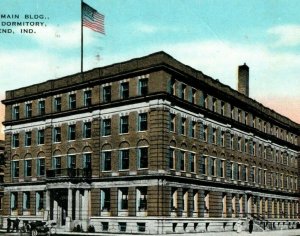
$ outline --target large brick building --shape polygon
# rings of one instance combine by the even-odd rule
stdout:
[[[17,217],[22,220],[54,220],[62,230],[69,230],[79,224],[85,229],[92,224],[97,232],[138,232],[159,233],[222,230],[232,230],[237,220],[251,215],[262,222],[267,221],[262,227],[295,227],[299,211],[298,167],[300,125],[267,108],[249,97],[249,68],[245,65],[239,67],[239,79],[238,92],[198,71],[177,61],[162,51],[147,56],[116,64],[6,92],[6,99],[2,102],[6,105],[5,123],[5,138],[8,157],[5,173],[4,215],[12,218]]]

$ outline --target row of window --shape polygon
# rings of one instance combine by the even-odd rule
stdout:
[[[82,137],[86,139],[91,137],[92,122],[84,122],[83,125],[82,132],[83,130]],[[70,140],[75,140],[76,138],[76,124],[71,124],[73,125],[68,125],[67,130],[67,138],[70,142]],[[43,129],[38,129],[36,135],[36,143],[37,145],[41,145],[45,144],[45,130]],[[32,145],[32,141],[33,133],[32,131],[26,131],[24,137],[24,146],[28,147]],[[53,142],[61,142],[61,127],[56,127],[54,128],[53,129]],[[12,135],[12,148],[16,148],[20,146],[20,135],[19,133],[15,133],[13,134]]]
[[[137,131],[146,131],[148,128],[148,122],[147,113],[142,113],[138,115],[138,124]],[[121,116],[119,122],[119,134],[129,133],[129,116]],[[83,131],[82,136],[84,139],[91,138],[92,132],[92,122],[84,122],[82,130]],[[111,119],[104,119],[102,122],[102,135],[105,136],[111,135]],[[67,140],[71,141],[77,139],[76,132],[76,124],[72,124],[67,126]],[[57,143],[62,141],[61,131],[62,127],[53,127],[53,142]],[[37,142],[36,140],[37,145],[41,145],[45,143],[45,129],[41,129],[37,131]],[[24,138],[24,146],[32,146],[32,131],[26,131]],[[19,133],[14,133],[12,136],[12,147],[15,148],[19,147],[20,141]]]
[[[169,128],[170,132],[176,132],[179,134],[188,136],[192,138],[197,138],[197,133],[199,133],[199,139],[206,142],[224,147],[226,146],[226,139],[228,131],[225,131],[218,127],[217,128],[210,125],[206,125],[200,122],[198,129],[197,122],[187,118],[183,117],[179,118],[174,114],[170,113],[170,119]],[[272,160],[278,163],[289,165],[297,167],[297,159],[293,155],[285,154],[286,152],[279,151],[274,147],[272,147],[268,144],[267,146],[256,142],[252,139],[248,139],[244,137],[230,134],[230,144],[229,142],[230,149],[239,151],[248,154],[252,156],[264,157],[265,160],[267,157],[268,149]]]
[[[243,213],[262,215],[269,212],[268,206],[269,200],[266,198],[264,201],[262,197],[247,196],[245,199],[243,195],[239,195],[233,194],[231,197],[230,204],[227,200],[227,193],[222,193],[221,205],[221,209],[222,217],[227,217],[228,203],[231,208],[232,217],[238,217],[239,215],[243,215]],[[185,216],[188,211],[190,205],[192,207],[191,211],[196,212],[200,210],[198,206],[199,194],[198,190],[194,189],[193,191],[183,188],[180,189],[176,187],[172,187],[171,192],[171,208],[175,213],[182,212],[177,210],[181,210]],[[275,205],[276,203],[278,216],[280,212],[285,213],[289,217],[295,213],[298,213],[298,202],[285,202],[280,199],[272,199],[270,203],[271,203],[271,208],[272,216],[276,215],[275,214]],[[211,199],[215,205],[215,199],[211,195],[209,191],[205,191],[204,194],[203,205],[204,203],[204,217],[210,217],[210,213],[214,212],[211,208],[212,208]],[[189,193],[191,193],[193,197],[189,197]],[[285,203],[287,207],[285,209]],[[188,203],[191,201],[191,204]]]
[[[90,169],[92,165],[91,153],[83,153],[82,156],[82,165],[78,164],[77,161],[76,154],[68,154],[67,157],[66,167],[62,166],[62,162],[63,156],[54,156],[52,159],[52,169],[57,170],[56,173],[60,170],[64,168],[68,168],[73,169],[81,167]],[[141,147],[137,149],[137,153],[136,164],[138,169],[148,168],[148,147]],[[118,165],[118,170],[129,170],[130,163],[131,159],[129,154],[131,150],[127,149],[122,149],[124,150],[119,150]],[[103,151],[101,155],[101,171],[112,171],[112,151]],[[45,176],[45,158],[37,158],[36,161],[36,176]],[[24,177],[32,177],[33,160],[31,159],[24,159]],[[18,160],[11,161],[12,175],[13,178],[18,178],[20,174],[20,161]]]
[[[191,87],[179,82],[172,78],[169,82],[169,87],[168,89],[170,94],[175,95],[182,99],[188,100],[190,103],[198,104],[203,107],[212,111],[231,118],[237,121],[253,127],[263,132],[270,134],[294,144],[297,144],[297,137],[296,135],[276,126],[269,123],[270,122],[265,121],[260,118],[255,116],[248,112],[244,111],[241,109],[233,106],[206,93]]]
[[[144,78],[139,80],[138,85],[138,96],[144,96],[148,94],[148,79]],[[106,103],[111,101],[112,93],[112,88],[110,84],[106,86],[102,86],[102,102]],[[120,98],[125,99],[129,98],[129,82],[121,82],[120,85]],[[92,90],[83,90],[83,106],[87,107],[92,105]],[[76,109],[77,105],[76,100],[77,100],[76,93],[74,92],[68,94],[68,109]],[[55,96],[53,99],[53,106],[54,112],[58,112],[62,111],[62,96]],[[32,102],[25,102],[25,113],[24,118],[31,118],[33,115],[33,107]],[[46,110],[45,109],[45,100],[43,99],[38,101],[36,115],[44,115]],[[13,105],[12,114],[12,120],[20,120],[20,105],[15,104],[17,105]]]
[[[24,166],[24,177],[32,177],[33,175],[33,168],[35,168],[36,172],[36,176],[42,177],[45,176],[46,172],[45,163],[45,158],[39,158],[35,160],[36,167],[33,166],[34,160],[30,159],[26,159],[25,158],[23,168]],[[91,153],[83,153],[82,156],[81,164],[80,166],[76,164],[76,155],[68,155],[67,166],[72,169],[73,168],[77,168],[81,167],[84,169],[91,169]],[[11,162],[11,168],[12,178],[16,178],[20,177],[20,162],[22,161],[16,160],[15,160]],[[52,169],[57,170],[58,175],[60,171],[61,173],[62,165],[62,157],[60,156],[56,156],[52,158]]]
[[[285,180],[285,189],[297,190],[297,177],[289,175],[284,175],[282,172],[279,179],[279,174],[274,172],[270,172],[265,169],[253,166],[249,169],[248,165],[243,164],[235,162],[229,162],[224,159],[203,155],[202,155],[199,161],[199,171],[200,175],[223,178],[227,176],[228,177],[233,180],[246,181],[250,181],[258,184],[267,186],[267,177],[269,174],[270,182],[270,186],[275,187],[284,188],[284,178]],[[170,148],[167,163],[168,161],[168,167],[172,170],[181,171],[185,171],[195,173],[197,168],[197,162],[196,158],[195,153],[188,152],[181,150],[176,151],[174,148]],[[226,173],[226,171],[229,167],[229,172]],[[228,163],[230,164],[228,168]]]
[[[44,192],[42,191],[37,191],[39,192],[35,192],[35,202],[36,212],[40,211],[44,209]],[[31,208],[31,198],[33,197],[31,192],[27,191],[29,192],[23,192],[22,195],[22,207],[23,211],[30,210]],[[18,203],[19,203],[18,199],[19,195],[18,192],[12,192],[10,195],[10,209],[13,211],[17,210],[19,208]]]

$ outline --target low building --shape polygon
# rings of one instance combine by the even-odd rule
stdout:
[[[97,232],[145,232],[154,234],[176,232],[224,231],[234,229],[237,220],[252,216],[261,227],[278,228],[295,227],[299,219],[298,161],[300,148],[300,125],[266,107],[249,97],[249,69],[247,65],[239,66],[239,86],[237,91],[180,62],[162,51],[147,56],[95,69],[85,72],[6,92],[6,98],[2,102],[6,105],[5,123],[5,134],[7,157],[5,176],[4,215],[12,218],[17,217],[23,221],[40,220],[54,220],[62,230],[69,231],[78,225],[86,231],[91,224]]]

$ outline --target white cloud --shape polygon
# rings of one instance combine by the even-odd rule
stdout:
[[[275,42],[275,46],[296,46],[300,45],[300,25],[281,25],[270,28],[267,32],[269,32],[268,33],[277,37],[277,41]]]
[[[141,22],[137,22],[139,23],[135,23],[131,26],[135,29],[133,31],[140,33],[153,34],[153,33],[164,32],[176,32],[177,30],[177,28],[168,26],[168,27],[161,25],[157,26],[157,25],[143,23]]]
[[[153,25],[141,23],[137,23],[133,25],[135,26],[134,27],[136,31],[144,33],[154,33],[158,31],[159,29],[159,28]]]

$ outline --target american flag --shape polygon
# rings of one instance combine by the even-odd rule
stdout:
[[[100,33],[105,34],[104,27],[104,16],[88,5],[86,3],[82,2],[82,16],[83,26],[87,27],[95,31]]]

